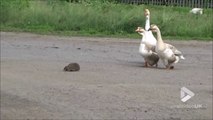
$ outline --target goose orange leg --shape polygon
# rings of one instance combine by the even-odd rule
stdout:
[[[148,64],[145,60],[144,67],[148,67]]]
[[[157,68],[158,67],[158,63],[156,63],[155,67]]]
[[[171,70],[174,69],[174,66],[167,65],[166,68],[167,70]]]

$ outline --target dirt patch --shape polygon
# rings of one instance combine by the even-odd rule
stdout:
[[[140,39],[97,38],[77,37],[65,37],[41,35],[22,33],[1,32],[1,119],[212,119],[212,42],[186,41],[165,41],[175,46],[182,51],[186,59],[181,61],[175,65],[173,70],[166,70],[160,61],[157,68],[153,67],[147,68],[143,67],[143,59],[138,52]],[[195,96],[185,103],[181,102],[180,97],[180,87],[186,87],[195,93]],[[62,71],[63,67],[71,62],[78,63],[81,67],[81,71],[71,73]],[[202,106],[195,109],[195,105]]]

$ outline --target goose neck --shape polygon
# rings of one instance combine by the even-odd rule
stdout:
[[[150,16],[148,15],[147,14],[146,19],[145,30],[148,30],[150,27]]]
[[[157,37],[158,41],[161,41],[159,42],[164,41],[162,39],[160,30],[158,28],[157,33]]]
[[[164,48],[164,43],[162,39],[160,30],[158,28],[157,31],[157,45],[159,49],[163,50]]]

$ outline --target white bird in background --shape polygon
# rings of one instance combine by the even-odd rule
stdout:
[[[192,8],[194,9],[190,10],[190,13],[197,14],[198,14],[202,15],[203,13],[203,9],[201,8]]]
[[[151,32],[156,32],[157,34],[157,40],[156,51],[159,57],[162,61],[164,65],[165,65],[167,69],[172,69],[175,67],[171,65],[174,63],[178,63],[180,59],[185,59],[180,51],[179,51],[173,46],[171,50],[171,46],[168,44],[164,43],[164,41],[162,39],[160,29],[155,25],[151,25],[151,26],[149,30],[153,31]]]

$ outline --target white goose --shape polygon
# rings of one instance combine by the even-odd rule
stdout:
[[[148,30],[150,27],[150,13],[148,9],[145,9],[144,14],[146,18],[145,27],[145,31],[143,28],[139,27],[138,28],[136,31],[137,32],[143,36],[140,44],[139,51],[139,52],[143,57],[145,61],[145,65],[143,66],[148,67],[148,65],[152,66],[156,64],[156,68],[157,67],[157,63],[159,59],[159,58],[153,48],[154,47],[156,46],[156,42],[157,42],[151,31],[148,31]]]
[[[158,55],[163,62],[163,63],[166,67],[168,69],[172,69],[175,67],[171,65],[174,63],[178,63],[179,59],[182,58],[180,59],[185,59],[180,51],[177,50],[174,46],[164,43],[162,39],[160,29],[155,25],[151,25],[151,26],[149,30],[153,31],[151,32],[156,32],[157,34],[157,40],[156,51]]]
[[[201,8],[192,8],[194,9],[190,10],[190,13],[197,14],[198,14],[202,15],[203,13],[203,9]]]
[[[148,44],[147,45],[146,39],[143,38],[146,37],[146,33],[144,33],[148,31],[145,31],[142,27],[138,27],[135,31],[139,33],[141,36],[142,34],[142,38],[139,49],[139,53],[144,57],[145,63],[145,67],[156,65],[156,68],[158,64],[157,64],[159,60],[159,58],[156,52],[155,51],[155,46]]]

